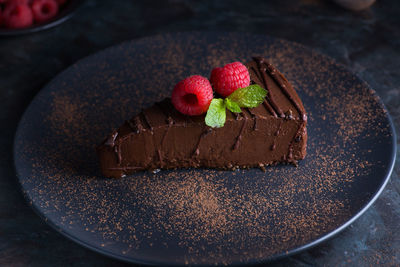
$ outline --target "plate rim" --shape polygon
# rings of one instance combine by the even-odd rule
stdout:
[[[94,52],[80,59],[68,66],[52,78],[39,90],[26,107],[23,113],[20,117],[14,136],[13,143],[13,165],[17,179],[17,183],[28,205],[31,206],[35,213],[52,228],[65,237],[88,249],[100,254],[120,261],[145,265],[156,265],[169,266],[168,263],[157,261],[145,261],[131,258],[127,256],[123,256],[92,245],[76,237],[65,231],[50,220],[43,214],[26,192],[21,182],[22,178],[18,171],[16,163],[18,156],[16,150],[18,137],[21,135],[22,121],[32,106],[34,102],[47,92],[51,85],[61,76],[66,72],[71,70],[77,65],[92,57],[95,57],[114,49],[138,42],[144,42],[148,39],[163,36],[169,36],[199,34],[201,35],[220,34],[224,35],[233,34],[244,34],[237,31],[180,31],[143,36],[143,37],[124,41]],[[318,245],[332,238],[352,224],[368,210],[372,206],[382,193],[390,179],[392,173],[396,162],[397,148],[397,136],[395,126],[390,114],[386,106],[375,90],[364,80],[351,70],[345,65],[339,62],[334,58],[321,52],[315,48],[309,47],[297,42],[273,36],[260,34],[246,33],[252,36],[266,38],[277,41],[283,40],[283,41],[313,52],[319,56],[330,60],[332,64],[350,73],[370,91],[371,95],[375,96],[377,101],[382,107],[388,121],[391,134],[392,150],[390,163],[386,167],[385,177],[377,189],[369,198],[365,205],[345,222],[335,229],[327,233],[311,242],[285,252],[275,254],[270,257],[262,259],[254,259],[246,262],[247,265],[260,264],[276,261],[302,252]],[[243,266],[243,263],[235,262],[230,266]],[[191,264],[194,266],[203,266],[203,264]],[[177,266],[187,266],[183,264],[173,264]]]

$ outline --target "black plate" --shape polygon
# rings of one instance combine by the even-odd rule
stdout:
[[[231,264],[264,262],[297,252],[317,244],[342,230],[364,212],[378,197],[388,180],[394,164],[395,152],[394,130],[389,115],[375,92],[364,82],[330,58],[297,44],[269,37],[238,33],[178,33],[152,37],[121,44],[79,61],[51,81],[34,99],[23,116],[16,134],[14,153],[16,169],[24,193],[35,210],[51,225],[66,236],[83,245],[100,253],[130,262],[153,264]],[[196,169],[139,173],[122,179],[105,179],[99,174],[95,148],[111,130],[143,108],[169,95],[176,82],[191,74],[209,75],[211,68],[237,60],[245,62],[255,55],[265,56],[282,71],[297,89],[308,112],[308,156],[296,167],[288,165],[269,167],[265,173],[258,169],[231,171]]]
[[[77,9],[83,2],[85,0],[68,0],[61,8],[58,14],[54,18],[47,22],[33,25],[29,27],[20,29],[12,29],[0,28],[0,36],[15,36],[30,33],[36,32],[51,28],[56,26],[62,23],[72,17]]]

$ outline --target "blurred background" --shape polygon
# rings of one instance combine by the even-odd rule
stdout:
[[[335,1],[321,0],[248,1],[142,0],[121,0],[117,1],[95,0],[68,0],[78,3],[71,18],[54,27],[31,33],[19,33],[0,29],[0,222],[0,266],[117,266],[125,264],[86,249],[68,240],[52,229],[28,207],[17,184],[12,158],[12,142],[18,122],[23,112],[36,93],[57,74],[78,60],[105,48],[124,41],[162,33],[186,31],[235,31],[269,35],[304,44],[334,58],[369,83],[382,99],[392,116],[398,134],[400,129],[400,1],[386,0],[339,0]],[[271,264],[271,266],[400,266],[400,178],[399,156],[388,185],[381,196],[371,208],[353,224],[334,238],[312,249]]]

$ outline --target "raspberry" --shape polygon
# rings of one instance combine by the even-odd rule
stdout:
[[[250,85],[250,76],[246,66],[239,62],[234,62],[224,66],[223,68],[214,68],[211,73],[210,81],[215,91],[223,97],[227,97],[237,89],[246,87]]]
[[[47,21],[54,17],[58,12],[58,5],[56,1],[54,0],[34,0],[31,6],[35,21],[39,23]]]
[[[211,101],[213,98],[213,93],[211,85],[207,78],[198,75],[194,75],[187,78],[181,81],[174,87],[171,98],[173,104],[176,109],[182,113],[188,115],[199,115],[207,111]]]
[[[10,4],[6,6],[6,7],[3,14],[4,24],[5,22],[6,27],[15,29],[18,28],[22,28],[31,26],[33,23],[33,17],[32,12],[28,5],[26,4]]]

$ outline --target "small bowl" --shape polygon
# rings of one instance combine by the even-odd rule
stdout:
[[[40,31],[54,27],[62,23],[67,20],[74,15],[78,8],[85,0],[69,0],[61,9],[59,13],[52,19],[46,22],[42,23],[34,24],[30,27],[18,29],[14,29],[0,28],[0,36],[14,36],[26,34]]]

